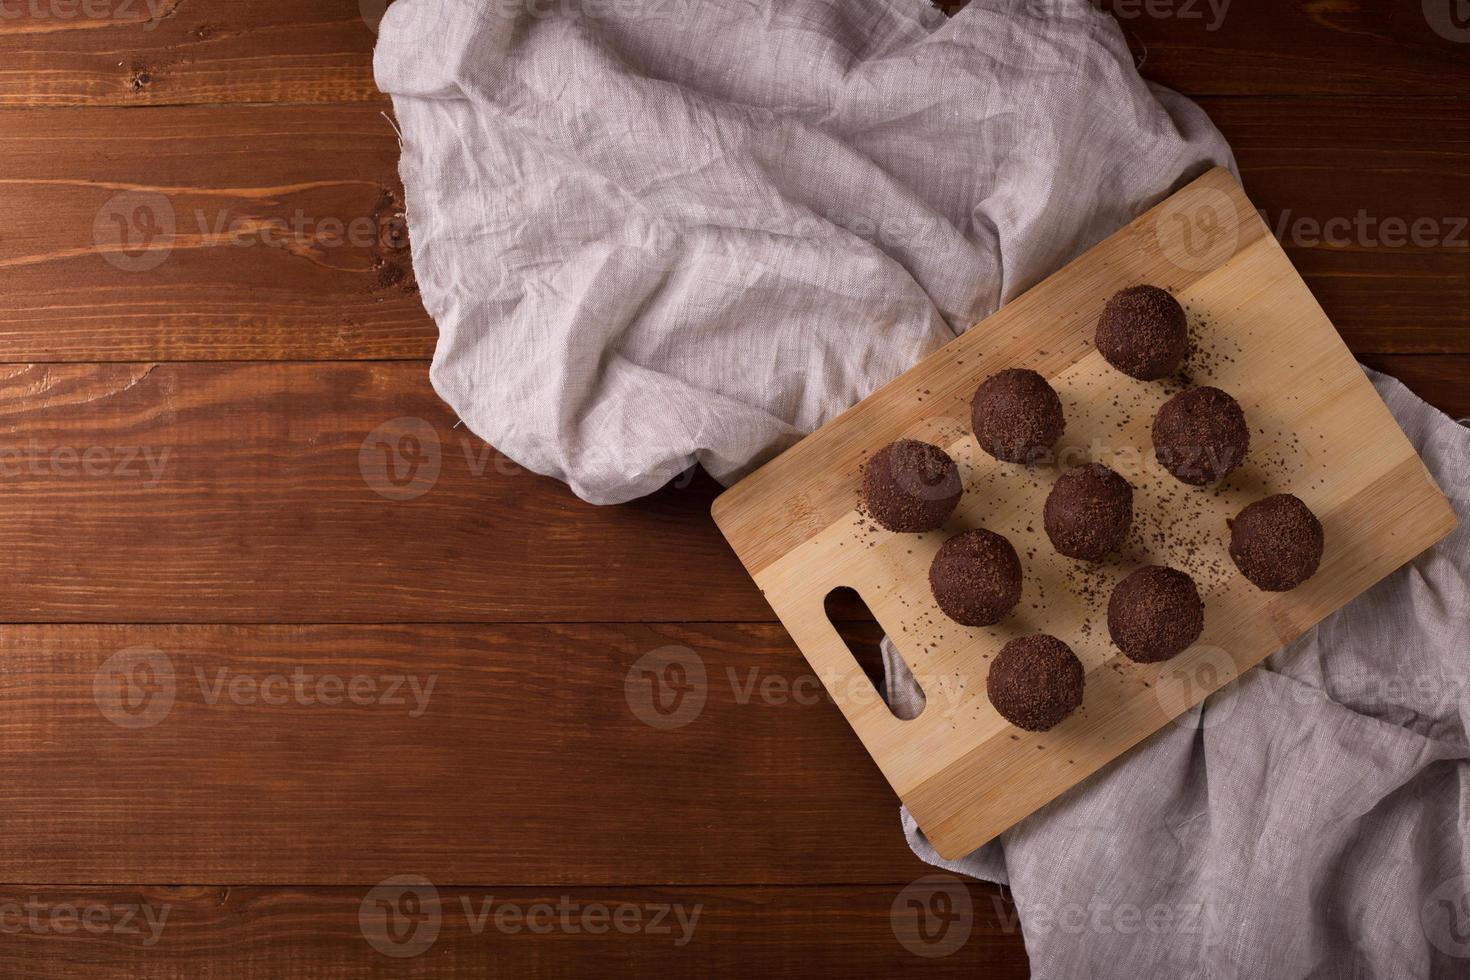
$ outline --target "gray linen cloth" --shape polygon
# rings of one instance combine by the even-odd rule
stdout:
[[[1394,379],[1370,371],[1375,386],[1454,504],[1461,524],[1449,537],[1090,779],[962,860],[948,862],[934,852],[906,811],[902,821],[914,852],[930,863],[1011,886],[1036,977],[1409,978],[1470,978],[1470,512],[1470,431],[1426,404]],[[923,705],[902,658],[885,642],[889,701],[901,715]]]
[[[1083,0],[978,0],[950,20],[919,0],[396,0],[383,18],[376,56],[377,83],[395,100],[416,276],[441,335],[431,371],[436,389],[473,430],[527,468],[563,479],[585,500],[611,504],[649,493],[696,462],[728,482],[815,428],[1209,167],[1232,162],[1220,135],[1189,101],[1140,79],[1117,26]],[[1386,675],[1457,686],[1466,676],[1463,538],[1418,561],[1287,654],[1210,701],[1204,729],[1172,728],[955,868],[1012,885],[1037,976],[1421,976],[1453,968],[1460,919],[1434,920],[1442,906],[1458,914],[1465,834],[1463,690],[1442,690],[1448,707],[1426,714],[1419,703],[1384,705],[1375,684]],[[1446,482],[1466,481],[1466,437],[1386,380],[1390,402]],[[915,851],[938,863],[905,817]],[[1109,905],[1095,922],[1073,906]]]

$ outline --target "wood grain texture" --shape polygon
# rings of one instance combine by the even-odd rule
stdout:
[[[616,508],[590,508],[559,483],[520,468],[465,431],[432,392],[423,362],[11,366],[0,369],[0,473],[6,487],[6,518],[0,522],[0,549],[8,556],[0,590],[0,621],[339,622],[676,621],[769,619],[769,609],[707,519],[716,486],[706,478],[678,480],[662,493]]]
[[[361,10],[374,10],[374,0],[199,0],[9,0],[0,27],[0,106],[102,105],[145,106],[191,103],[353,101],[379,98],[370,65],[374,34]]]
[[[0,266],[10,288],[0,318],[1,360],[22,361],[426,358],[437,335],[415,292],[396,170],[397,140],[377,105],[0,112],[0,138],[7,146]],[[1205,100],[1204,105],[1237,148],[1245,184],[1273,229],[1285,228],[1288,251],[1355,351],[1470,353],[1470,285],[1463,271],[1470,258],[1470,178],[1462,165],[1470,142],[1470,117],[1456,101],[1381,100],[1364,108],[1340,100]],[[1434,222],[1431,235],[1398,237],[1384,221],[1422,222]],[[1323,223],[1350,221],[1345,240],[1334,223],[1324,235]]]
[[[360,883],[404,872],[460,884],[774,883],[903,882],[926,872],[903,842],[894,798],[782,629],[775,625],[590,625],[338,627],[14,626],[0,630],[5,712],[0,719],[0,781],[6,786],[6,833],[0,840],[0,881],[101,882]]]
[[[42,446],[43,474],[8,468],[31,456],[0,455],[8,506],[2,619],[425,619],[715,617],[767,620],[773,615],[707,523],[708,480],[614,511],[582,507],[556,482],[519,473],[456,432],[424,381],[435,332],[414,295],[397,215],[396,150],[370,75],[370,34],[356,0],[160,0],[155,20],[145,0],[107,0],[103,17],[0,18],[0,104],[17,107],[210,105],[208,109],[1,111],[0,273],[9,287],[0,317],[0,360],[84,362],[6,371],[1,450]],[[807,673],[780,628],[611,626],[7,627],[0,771],[19,788],[5,875],[92,881],[111,868],[131,881],[222,880],[207,871],[241,869],[240,881],[295,881],[298,866],[327,882],[430,869],[450,902],[510,893],[445,886],[482,873],[520,882],[682,880],[788,882],[782,887],[538,888],[513,894],[674,901],[696,894],[708,905],[696,969],[719,973],[895,975],[914,969],[891,935],[892,886],[812,886],[825,875],[904,881],[920,872],[894,833],[892,796],[830,704],[756,707],[722,679],[698,719],[673,732],[635,724],[618,689],[630,661],[655,639],[698,650],[715,679],[729,666],[787,678]],[[1236,0],[1217,32],[1186,16],[1123,18],[1146,75],[1194,94],[1432,95],[1438,101],[1210,100],[1206,107],[1240,148],[1248,186],[1270,213],[1437,215],[1465,196],[1465,61],[1470,45],[1436,45],[1413,2],[1366,0],[1248,6]],[[363,943],[357,919],[362,887],[68,888],[22,885],[0,895],[0,972],[8,976],[572,976],[691,972],[691,959],[640,939],[484,937],[453,918],[431,952],[409,960],[386,959]],[[1293,256],[1356,350],[1453,415],[1470,416],[1470,356],[1402,357],[1393,352],[1469,352],[1462,254],[1410,249],[1293,247]],[[159,726],[134,732],[98,722],[93,675],[116,650],[151,643],[190,679],[195,666],[266,673],[304,662],[340,672],[435,669],[456,691],[430,708],[454,708],[441,734],[349,710],[207,704],[195,685]],[[433,491],[409,502],[364,495],[356,441],[390,413],[428,419],[443,440],[444,470]],[[167,901],[174,910],[159,951],[139,951],[126,936],[9,931],[6,907],[38,895],[47,904]],[[130,273],[97,251],[98,216],[116,193],[161,194],[180,221],[166,262]],[[997,978],[1026,975],[1022,936],[1013,929],[923,966]],[[416,358],[401,366],[97,366],[96,361],[350,359]],[[116,454],[82,466],[87,448],[174,447],[161,496]],[[376,244],[331,245],[322,218],[381,228]],[[556,749],[566,740],[592,761],[569,772]],[[310,220],[302,233],[268,234],[298,213]],[[589,786],[593,809],[566,787]]]
[[[1394,420],[1232,177],[1215,169],[738,484],[714,503],[715,518],[838,705],[940,855],[954,859],[968,853],[1096,771],[1440,539],[1455,526],[1455,515]],[[1168,287],[1190,313],[1194,350],[1187,370],[1192,382],[1218,385],[1238,397],[1251,425],[1251,455],[1227,482],[1208,491],[1185,487],[1152,461],[1150,422],[1174,385],[1143,385],[1112,369],[1090,345],[1101,306],[1117,289],[1141,282]],[[943,530],[923,535],[887,534],[856,511],[860,458],[905,435],[944,446],[959,464],[968,492]],[[1205,628],[1196,645],[1165,664],[1135,665],[1108,640],[1107,595],[1128,570],[1155,563],[1190,573],[1206,600]],[[1087,671],[1086,701],[1066,722],[1043,734],[1025,733],[1000,718],[983,693],[990,660],[1008,640],[1042,631],[1069,643]],[[1095,459],[1117,468],[1135,488],[1133,534],[1117,560],[1094,566],[1059,556],[1039,529],[1039,513],[1058,469]],[[1236,572],[1226,551],[1226,520],[1267,493],[1300,495],[1326,527],[1328,548],[1315,577],[1287,594],[1262,593]],[[1012,366],[1038,370],[1059,390],[1068,414],[1068,432],[1044,466],[1001,465],[980,450],[968,425],[968,402],[982,379]],[[926,573],[941,543],[952,534],[983,525],[1006,535],[1026,558],[1022,605],[992,629],[964,629],[935,606]],[[839,586],[853,587],[866,599],[927,695],[925,711],[910,721],[889,713],[822,610],[824,597]]]
[[[234,622],[772,621],[775,616],[707,517],[719,487],[703,475],[683,478],[653,497],[617,508],[588,508],[556,481],[529,473],[463,431],[429,388],[425,363],[281,364],[43,365],[0,369],[0,469],[8,502],[0,540],[8,560],[0,594],[0,621],[128,622],[133,621]],[[1456,417],[1470,415],[1470,356],[1377,357],[1374,362]],[[427,466],[399,489],[376,464],[390,460],[409,476],[413,457],[397,452],[397,436],[420,430],[413,419],[422,419],[439,441],[437,477]],[[848,604],[842,618],[867,618],[861,607]]]
[[[1012,904],[996,887],[948,877],[934,884],[873,886],[613,888],[471,887],[435,882],[395,946],[363,907],[404,894],[401,889],[280,887],[158,886],[135,888],[0,887],[0,925],[8,934],[0,949],[0,971],[9,977],[185,978],[214,977],[345,978],[411,978],[647,976],[760,976],[798,980],[823,975],[890,978],[922,970],[927,977],[1025,976],[1026,957]],[[910,901],[925,902],[941,890],[957,902],[950,924],[931,926],[938,941],[926,946],[912,927]],[[900,941],[900,936],[924,952],[943,951],[943,956],[921,956]]]
[[[1421,398],[1452,417],[1461,420],[1470,420],[1470,356],[1404,355],[1375,355],[1361,359],[1369,366],[1395,377]]]
[[[62,360],[373,358],[431,355],[435,330],[419,300],[410,264],[394,131],[377,106],[359,104],[324,107],[130,110],[37,110],[0,112],[0,141],[6,145],[0,262],[8,293],[0,327],[5,359]]]
[[[1270,228],[1355,353],[1470,352],[1470,166],[1470,101],[1270,99],[1202,99],[1201,104],[1235,149],[1245,187]]]
[[[1268,2],[1246,0],[1099,0],[1095,4],[1114,15],[1128,40],[1144,76],[1191,95],[1403,95],[1456,98],[1465,96],[1470,74],[1470,26],[1454,19],[1454,0],[1351,0]],[[1438,33],[1431,25],[1431,15],[1446,33]]]

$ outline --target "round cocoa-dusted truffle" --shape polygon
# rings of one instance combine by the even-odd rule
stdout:
[[[1012,369],[999,371],[980,385],[972,401],[972,424],[979,443],[984,450],[999,460],[1017,463],[1030,463],[1044,457],[1063,433],[1065,426],[1062,404],[1056,392],[1040,374],[1030,369]]]
[[[1313,575],[1317,569],[1324,551],[1324,534],[1322,524],[1301,499],[1291,494],[1276,494],[1250,504],[1228,523],[1231,533],[1229,552],[1237,567],[1246,578],[1263,591],[1279,592],[1293,590]]]
[[[1105,305],[1095,332],[1095,343],[1100,353],[1116,369],[1139,380],[1155,380],[1169,375],[1181,367],[1189,351],[1187,318],[1182,307],[1167,291],[1151,285],[1141,285],[1124,289],[1112,296]]]
[[[889,531],[918,533],[938,529],[951,516],[961,497],[963,488],[956,463],[944,450],[931,444],[911,439],[901,439],[881,449],[870,458],[863,471],[862,494],[866,510],[878,523]]]
[[[1112,640],[1130,659],[1140,663],[1154,663],[1168,660],[1192,645],[1202,633],[1204,606],[1193,579],[1183,571],[1163,566],[1146,566],[1133,571],[1114,588],[1108,606],[1108,627]]]
[[[1250,435],[1242,409],[1233,397],[1220,389],[1207,386],[1187,389],[1169,399],[1160,409],[1153,422],[1152,433],[1155,455],[1159,462],[1179,480],[1190,485],[1203,486],[1221,481],[1239,465],[1249,449]]]
[[[1064,556],[1085,560],[1098,560],[1121,546],[1131,526],[1133,488],[1123,477],[1103,464],[1091,463],[1069,469],[1056,481],[1045,502],[1043,514],[1045,530],[1055,549]]]
[[[1082,703],[1085,677],[1082,665],[1069,646],[1061,640],[1047,634],[1036,634],[1013,639],[1005,645],[992,664],[987,680],[987,694],[993,706],[1008,722],[1027,731],[1040,732],[1054,728]]]
[[[962,625],[976,627],[993,625],[1010,613],[1020,600],[1022,588],[1022,569],[1017,553],[1009,541],[1000,534],[981,528],[968,531],[952,537],[943,543],[930,566],[929,579],[936,602],[949,617]]]

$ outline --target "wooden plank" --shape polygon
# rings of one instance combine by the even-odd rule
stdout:
[[[0,472],[6,483],[6,517],[0,524],[0,549],[7,557],[0,585],[0,621],[340,622],[669,621],[767,620],[772,613],[708,520],[708,506],[718,488],[707,478],[677,480],[663,492],[621,507],[588,507],[556,481],[526,472],[465,431],[431,390],[423,362],[8,366],[0,369]]]
[[[1232,2],[1228,0],[1097,0],[1097,5],[1115,15],[1146,77],[1191,95],[1393,95],[1456,98],[1465,96],[1470,74],[1470,26],[1455,20],[1454,0],[1430,0],[1424,3],[1399,0],[1332,0],[1328,2]]]
[[[0,840],[0,881],[109,882],[360,883],[408,871],[459,884],[808,883],[908,881],[926,871],[903,843],[896,801],[781,628],[770,624],[649,626],[596,624],[533,626],[11,626],[0,631],[5,711],[0,723],[0,781],[5,785],[6,832]]]
[[[1470,420],[1470,357],[1458,356],[1375,355],[1361,359],[1368,365],[1397,378],[1424,400],[1452,417],[1461,420]]]
[[[394,130],[375,105],[356,104],[325,107],[131,110],[44,110],[0,112],[0,141],[6,146],[0,267],[8,291],[0,334],[6,360],[74,360],[85,353],[96,360],[427,357],[433,352],[434,329],[418,298],[409,258]]]
[[[6,518],[0,525],[6,572],[0,583],[0,621],[127,622],[131,621],[236,622],[771,621],[775,616],[710,521],[707,509],[720,489],[704,475],[686,477],[645,500],[613,508],[587,507],[556,481],[530,474],[461,429],[429,388],[425,363],[285,364],[41,365],[0,369],[0,475],[6,487]],[[1452,414],[1470,416],[1470,356],[1379,357],[1373,361]],[[398,452],[400,436],[422,437],[423,454]],[[867,617],[857,606],[847,605],[842,618]]]
[[[345,888],[183,886],[146,888],[26,886],[0,887],[0,923],[9,934],[0,946],[0,972],[12,977],[187,978],[201,977],[388,978],[655,976],[756,976],[802,980],[811,976],[892,977],[922,969],[926,976],[1012,978],[1027,976],[1027,960],[1013,905],[998,888],[944,876],[929,881],[881,886],[609,888],[510,887],[475,888],[433,881]],[[403,930],[394,937],[382,927],[408,894],[422,900],[402,915]],[[919,937],[915,922],[923,909],[932,942]]]
[[[8,146],[0,261],[9,288],[0,326],[4,359],[11,361],[425,358],[433,351],[435,332],[416,295],[402,226],[396,138],[375,105],[171,108],[142,113],[114,109],[0,112],[0,138]],[[1470,141],[1470,115],[1455,101],[1353,100],[1207,100],[1205,106],[1238,149],[1245,183],[1272,228],[1285,228],[1289,253],[1355,351],[1470,353],[1470,233],[1459,227],[1470,188],[1457,156]],[[1434,222],[1429,238],[1391,234],[1398,222]],[[1346,243],[1321,228],[1333,220],[1351,222]],[[1368,221],[1366,234],[1355,230],[1360,211]]]
[[[1201,103],[1236,150],[1245,187],[1267,223],[1353,349],[1365,353],[1424,352],[1465,353],[1470,334],[1470,176],[1459,163],[1470,148],[1470,103],[1447,100],[1432,102],[1391,99],[1205,99]]]
[[[873,757],[940,855],[956,859],[983,844],[1109,763],[1448,534],[1456,515],[1232,175],[1215,169],[729,490],[714,505],[715,519]],[[1187,368],[1193,383],[1218,385],[1238,398],[1250,423],[1251,450],[1239,470],[1209,492],[1186,487],[1151,460],[1149,427],[1157,409],[1179,385],[1141,384],[1109,366],[1091,343],[1098,312],[1118,289],[1142,282],[1169,288],[1189,312],[1195,349]],[[878,528],[857,507],[861,459],[906,435],[943,446],[959,465],[968,492],[942,530],[897,535]],[[1109,640],[1107,596],[1126,573],[1144,565],[1164,565],[1189,572],[1205,601],[1203,633],[1168,664],[1136,664]],[[1039,514],[1058,469],[1088,460],[1112,465],[1133,485],[1134,530],[1125,546],[1100,568],[1059,555],[1040,528]],[[1325,526],[1328,548],[1314,577],[1288,593],[1264,593],[1237,572],[1227,551],[1227,520],[1268,493],[1298,494]],[[984,694],[989,661],[1009,640],[1037,633],[1056,635],[1075,652],[1086,675],[1086,697],[1077,711],[1044,734],[1022,731],[999,715]],[[969,423],[969,404],[978,383],[1000,370],[1025,367],[1048,377],[1067,409],[1067,432],[1039,466],[1001,464],[980,449]],[[934,604],[929,567],[945,538],[978,526],[1001,532],[1025,558],[1021,604],[988,629],[964,629]],[[824,595],[844,585],[864,595],[929,698],[920,717],[900,721],[884,706],[822,610]]]
[[[363,13],[382,6],[381,0],[92,0],[10,0],[0,24],[0,105],[25,106],[96,105],[128,106],[197,103],[350,101],[381,98],[372,79],[371,58],[374,35]]]

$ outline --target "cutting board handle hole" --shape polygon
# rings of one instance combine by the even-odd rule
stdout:
[[[884,633],[871,610],[858,592],[851,587],[841,586],[829,592],[823,602],[826,616],[839,637],[894,716],[905,721],[918,717],[926,703],[926,695],[907,664],[888,641],[894,654],[887,660],[895,674],[893,687],[896,692],[912,692],[906,696],[891,698],[889,688],[885,680]]]

